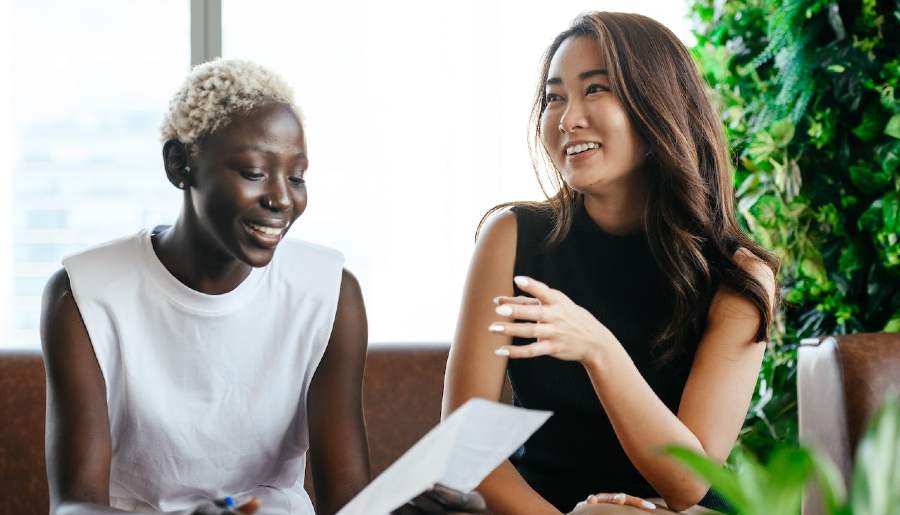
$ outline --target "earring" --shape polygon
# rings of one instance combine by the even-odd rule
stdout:
[[[190,166],[185,166],[184,169],[185,172],[188,173],[192,170],[191,169]]]
[[[184,183],[183,181],[179,181],[178,185],[177,185],[179,189],[184,189]]]

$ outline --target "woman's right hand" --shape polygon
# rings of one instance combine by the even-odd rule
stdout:
[[[228,502],[226,498],[208,502],[197,507],[193,511],[189,511],[189,515],[253,515],[261,506],[261,502],[257,497],[253,497],[239,505],[235,506],[232,502]]]
[[[483,513],[486,509],[485,501],[477,491],[463,492],[436,483],[431,489],[421,494],[396,510],[391,515],[446,515]]]

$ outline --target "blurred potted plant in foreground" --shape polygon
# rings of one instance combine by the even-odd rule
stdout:
[[[900,401],[891,393],[874,417],[857,448],[849,500],[845,492],[844,483],[836,467],[827,456],[814,449],[785,445],[774,450],[769,461],[764,466],[750,453],[736,452],[733,466],[722,466],[706,457],[684,448],[672,447],[665,451],[711,485],[733,508],[734,513],[742,515],[797,515],[804,493],[811,481],[815,481],[822,496],[825,515],[895,515],[900,513]]]

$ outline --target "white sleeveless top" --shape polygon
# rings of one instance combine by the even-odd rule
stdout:
[[[73,295],[88,332],[105,381],[112,446],[110,488],[111,506],[126,510],[149,509],[165,511],[188,509],[215,497],[255,495],[262,499],[262,514],[314,514],[314,510],[303,486],[308,437],[306,398],[310,382],[330,338],[337,305],[344,259],[340,252],[293,239],[281,241],[269,266],[254,269],[236,289],[223,295],[208,295],[190,289],[169,273],[154,253],[148,230],[134,236],[116,240],[66,258],[63,263],[69,277]]]

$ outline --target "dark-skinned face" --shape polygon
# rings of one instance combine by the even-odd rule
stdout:
[[[233,117],[230,123],[205,138],[200,146],[198,156],[193,160],[189,208],[193,209],[200,233],[208,245],[228,256],[255,267],[265,266],[272,259],[276,246],[292,224],[307,206],[307,193],[304,178],[308,165],[305,140],[302,125],[289,105],[278,103],[268,103]]]

